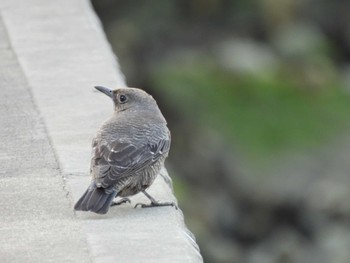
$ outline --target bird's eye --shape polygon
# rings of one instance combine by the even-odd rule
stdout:
[[[119,98],[120,103],[125,103],[127,101],[127,97],[124,95],[120,95]]]

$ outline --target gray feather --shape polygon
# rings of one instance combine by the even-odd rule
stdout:
[[[91,200],[86,200],[82,197],[76,206],[78,210],[90,210],[98,213],[107,211],[106,204],[110,201],[111,195],[107,197],[101,194],[104,190],[111,189],[114,191],[116,196],[126,197],[137,193],[144,190],[150,186],[159,172],[170,149],[170,133],[166,125],[166,122],[157,105],[153,98],[142,90],[131,88],[126,89],[120,89],[113,92],[123,92],[128,98],[128,103],[122,104],[118,103],[117,96],[111,95],[116,107],[113,116],[102,125],[92,143],[91,173],[93,182],[95,186],[94,192],[87,191],[85,194],[90,196]],[[89,208],[82,206],[79,202],[89,206]]]

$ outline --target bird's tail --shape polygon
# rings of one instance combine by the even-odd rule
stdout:
[[[108,211],[112,202],[116,195],[116,191],[114,190],[102,188],[98,188],[94,182],[92,182],[88,189],[86,191],[74,206],[74,209],[79,211],[91,211],[100,214],[106,214]]]

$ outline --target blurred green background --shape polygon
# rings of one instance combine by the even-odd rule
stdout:
[[[179,203],[184,212],[187,225],[195,234],[205,262],[317,262],[350,263],[350,26],[350,1],[344,0],[187,0],[155,0],[149,1],[93,0],[92,3],[104,26],[108,38],[117,56],[128,85],[145,89],[156,98],[172,132],[172,148],[167,164]]]

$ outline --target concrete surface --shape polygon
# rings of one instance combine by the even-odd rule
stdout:
[[[139,195],[132,198],[132,204],[113,208],[104,216],[81,212],[74,214],[72,206],[89,184],[89,165],[91,140],[100,124],[111,114],[112,104],[106,97],[93,91],[93,85],[103,85],[111,87],[125,86],[124,79],[99,23],[87,0],[64,0],[60,1],[30,0],[0,0],[0,140],[0,262],[202,262],[197,245],[184,224],[182,212],[170,207],[146,209],[135,209],[131,207],[138,202],[148,202],[147,198]],[[175,200],[170,188],[159,175],[149,192],[159,200]],[[167,177],[165,168],[161,173]]]

